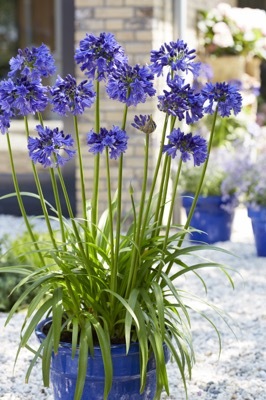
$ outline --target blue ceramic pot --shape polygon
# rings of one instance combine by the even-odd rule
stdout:
[[[153,355],[148,362],[147,375],[147,384],[144,392],[140,395],[140,374],[139,347],[138,343],[133,343],[130,348],[129,353],[126,355],[125,345],[114,345],[111,349],[113,364],[113,384],[107,400],[153,400],[156,392],[156,363]],[[71,356],[71,344],[67,343],[61,343],[58,353],[52,355],[50,378],[54,393],[54,400],[73,400],[74,397],[78,366],[78,354],[73,360]],[[100,347],[94,347],[94,356],[89,356],[86,378],[82,400],[103,400],[105,373]],[[51,317],[39,323],[35,331],[39,341],[43,341],[45,337],[42,327],[51,322]],[[167,362],[170,358],[168,349],[165,345],[165,357]]]
[[[221,196],[199,196],[195,211],[190,224],[193,227],[204,232],[194,232],[190,234],[189,239],[195,241],[202,241],[209,244],[212,244],[216,242],[221,242],[230,240],[234,215],[234,208],[231,204],[233,205],[234,199],[230,197],[228,200],[224,201]],[[193,195],[189,194],[184,194],[182,198],[182,202],[187,214],[189,213],[193,199]],[[222,207],[227,206],[226,209]]]
[[[248,216],[251,218],[252,226],[255,242],[257,254],[259,256],[266,257],[266,207],[263,207],[257,206],[255,207],[248,207]]]

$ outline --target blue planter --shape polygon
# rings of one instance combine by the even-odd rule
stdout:
[[[190,240],[197,241],[202,241],[209,244],[212,244],[216,242],[221,242],[230,240],[234,215],[234,211],[233,207],[223,208],[223,206],[228,206],[232,203],[233,199],[229,199],[224,202],[220,196],[199,196],[196,208],[190,224],[194,228],[203,231],[202,233],[198,232],[194,232],[189,235]],[[182,202],[187,214],[189,213],[193,199],[191,194],[185,194],[182,198]]]
[[[147,375],[147,384],[144,392],[140,395],[140,372],[139,347],[138,343],[133,343],[130,348],[129,353],[126,355],[125,345],[114,345],[111,350],[113,365],[113,384],[107,400],[153,400],[156,390],[156,363],[153,355],[148,362]],[[73,360],[71,356],[71,344],[67,343],[62,343],[57,354],[52,353],[51,370],[50,377],[53,388],[55,400],[73,400],[75,391],[78,366],[78,354]],[[105,374],[100,347],[94,347],[94,356],[89,356],[85,385],[83,393],[82,400],[103,400]],[[42,331],[45,324],[49,323],[52,319],[46,319],[38,324],[35,332],[39,340],[43,341],[45,336]],[[170,359],[169,351],[165,345],[165,354],[166,362]]]
[[[252,226],[255,242],[257,254],[259,256],[266,257],[266,207],[263,207],[257,206],[255,207],[248,207],[248,216],[251,218]]]

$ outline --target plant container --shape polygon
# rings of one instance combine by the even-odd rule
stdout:
[[[140,356],[138,343],[132,343],[129,350],[128,354],[126,354],[126,346],[122,344],[112,346],[111,350],[113,365],[113,384],[107,400],[153,400],[156,392],[156,366],[155,357],[151,354],[147,369],[147,380],[144,392],[140,394]],[[73,400],[74,396],[77,376],[78,364],[78,352],[72,360],[70,343],[61,343],[57,354],[52,353],[50,379],[54,394],[54,400]],[[82,400],[103,400],[104,386],[105,378],[104,367],[100,347],[94,346],[94,355],[88,357],[87,371]],[[51,323],[51,318],[47,318],[39,323],[35,331],[40,342],[44,340],[46,336],[43,332],[44,325]],[[168,348],[165,345],[165,358],[167,363],[170,357]]]
[[[252,207],[248,207],[248,215],[250,218],[252,223],[252,227],[254,236],[257,255],[261,257],[266,257],[266,207],[256,206]]]
[[[194,232],[188,235],[191,241],[199,241],[211,244],[218,242],[229,241],[231,237],[233,218],[234,220],[234,212],[233,199],[223,200],[221,196],[199,196],[195,211],[191,221],[190,226],[203,232]],[[188,216],[188,214],[192,204],[193,198],[192,194],[185,194],[182,198],[182,202]]]

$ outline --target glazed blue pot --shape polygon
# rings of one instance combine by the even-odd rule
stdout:
[[[138,343],[133,343],[130,348],[129,352],[126,356],[126,349],[124,344],[112,346],[111,350],[113,363],[113,384],[107,400],[153,400],[156,392],[156,365],[154,356],[151,357],[148,363],[147,374],[147,383],[144,392],[140,394],[140,376],[139,347]],[[73,400],[75,391],[78,366],[78,354],[73,360],[71,356],[71,344],[67,343],[61,343],[58,353],[52,355],[50,378],[54,393],[54,400]],[[100,348],[96,346],[94,349],[94,356],[89,356],[86,378],[82,400],[103,400],[105,374],[104,373],[104,367]],[[47,324],[51,322],[51,317],[39,323],[35,331],[40,342],[44,340],[45,336],[43,332],[43,327]],[[167,362],[170,358],[168,349],[165,345],[165,357]]]
[[[255,207],[248,207],[248,215],[251,219],[253,232],[254,236],[257,255],[262,257],[266,257],[266,207],[263,207],[257,206]]]
[[[234,219],[234,207],[229,205],[233,204],[233,198],[229,198],[228,200],[224,201],[221,196],[199,196],[195,211],[191,221],[190,226],[203,232],[194,232],[189,235],[189,239],[192,241],[199,241],[211,244],[218,242],[222,242],[230,240],[231,236],[233,219]],[[184,194],[182,198],[182,203],[188,216],[192,203],[194,197],[190,194]],[[227,205],[226,209],[222,208]]]

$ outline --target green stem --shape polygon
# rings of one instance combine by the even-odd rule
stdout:
[[[99,153],[97,153],[94,158],[94,172],[92,200],[92,235],[95,239],[96,238],[97,230],[96,225],[97,227],[98,215],[98,209],[99,187],[100,164],[100,157]],[[99,134],[100,130],[100,85],[98,80],[96,80],[96,92],[95,115],[95,133]]]
[[[66,240],[65,235],[65,228],[64,224],[62,211],[59,193],[58,191],[58,187],[56,179],[53,168],[49,168],[50,177],[52,185],[54,197],[56,205],[57,214],[59,221],[62,241],[65,245]],[[42,116],[40,112],[38,112],[38,118],[41,125],[44,126],[43,120]],[[66,246],[63,247],[66,249]]]
[[[64,248],[66,251],[66,244],[65,229],[62,212],[61,204],[59,195],[58,188],[55,175],[53,168],[50,168],[50,173],[51,181],[53,189],[54,197],[56,205],[57,214],[60,226],[60,230],[61,234],[62,242],[64,244]]]
[[[144,165],[144,175],[143,179],[141,197],[140,204],[139,213],[137,221],[136,232],[134,237],[134,241],[135,245],[132,251],[131,265],[130,270],[127,287],[126,298],[128,297],[132,288],[134,288],[137,276],[137,273],[139,265],[139,260],[141,248],[142,243],[140,233],[142,224],[146,193],[148,173],[149,149],[149,138],[150,138],[149,134],[146,134],[145,154]],[[145,230],[145,226],[143,226],[141,230]]]
[[[116,277],[114,273],[113,274],[114,268],[114,241],[113,220],[112,200],[111,189],[110,167],[108,149],[106,146],[106,162],[107,180],[107,184],[108,204],[109,219],[110,225],[110,237],[111,257],[111,282],[110,287],[112,291],[116,286],[116,282],[115,284]],[[113,306],[114,298],[114,296],[111,296],[111,307]]]
[[[71,205],[68,194],[65,184],[64,179],[61,172],[60,167],[57,167],[57,172],[60,182],[68,211],[69,216],[71,220],[72,225],[75,235],[75,236],[78,240],[78,245],[85,262],[87,259],[82,243],[78,229],[75,222],[74,217],[73,211]]]
[[[154,217],[155,227],[157,227],[156,231],[154,231],[153,236],[158,235],[158,231],[160,224],[159,220],[163,218],[159,217],[159,213],[162,216],[162,213],[160,213],[161,209],[164,208],[166,197],[167,192],[169,184],[170,172],[170,167],[171,161],[168,156],[165,155],[165,158],[162,173],[161,171],[162,177],[158,193],[157,204]],[[171,117],[170,133],[173,129],[175,124],[176,118],[177,117]]]
[[[178,184],[181,171],[182,163],[182,159],[180,159],[177,172],[173,186],[172,195],[168,217],[164,236],[163,253],[166,250],[168,241],[171,224],[176,197]],[[158,267],[157,275],[158,279],[160,279],[162,270],[164,265],[161,261]]]
[[[178,168],[174,182],[172,192],[172,196],[170,204],[170,208],[167,221],[164,239],[164,249],[166,249],[168,239],[172,220],[175,203],[177,191],[178,184],[182,166],[182,159],[180,159],[178,166]]]
[[[79,171],[80,177],[81,192],[82,202],[82,212],[84,223],[85,231],[84,229],[85,239],[86,237],[85,242],[88,243],[89,242],[88,237],[87,231],[88,229],[87,208],[86,201],[86,190],[85,185],[84,172],[82,156],[79,133],[77,116],[73,117],[74,122],[75,136],[77,148],[78,156]],[[89,249],[87,243],[86,250],[87,256],[89,253]]]
[[[165,209],[166,202],[167,200],[167,196],[169,188],[169,183],[171,172],[171,157],[168,156],[168,159],[166,165],[166,170],[164,175],[163,175],[165,182],[162,192],[161,203],[159,210],[159,214],[158,219],[156,234],[157,236],[160,232],[161,226],[162,226]]]
[[[35,164],[34,164],[32,160],[31,164],[34,178],[39,197],[40,202],[48,231],[54,248],[57,249],[57,245],[55,240],[53,231],[51,225],[49,216],[44,198],[44,197],[40,181]],[[27,116],[24,116],[25,128],[27,139],[29,136],[29,131],[28,120]]]
[[[168,122],[168,116],[166,113],[164,124],[160,146],[159,152],[155,169],[151,186],[149,196],[147,202],[145,213],[143,219],[143,226],[141,234],[141,241],[143,240],[145,232],[145,228],[147,224],[149,216],[152,201],[154,196],[154,192],[156,185],[160,168],[162,156],[163,156],[163,147],[164,145],[167,128]]]
[[[189,228],[196,206],[202,187],[208,165],[210,153],[212,145],[214,134],[216,121],[218,113],[218,104],[217,106],[214,115],[208,146],[207,157],[205,163],[203,164],[203,168],[202,172],[197,188],[191,207],[188,215],[187,220],[184,226],[184,231],[185,231]],[[178,243],[178,247],[180,247],[181,246],[186,235],[186,232],[182,234]]]
[[[118,178],[117,197],[117,204],[116,211],[117,209],[116,222],[116,234],[115,241],[114,264],[112,280],[113,290],[115,293],[117,290],[117,286],[118,264],[119,254],[120,242],[121,226],[122,204],[122,192],[123,170],[123,153],[122,153],[119,158]],[[125,130],[127,117],[128,108],[127,104],[124,109],[122,124],[121,130]]]
[[[39,247],[31,226],[26,212],[22,198],[20,191],[16,173],[13,156],[9,133],[6,133],[9,157],[10,161],[12,176],[14,186],[20,210],[29,234],[36,250],[41,262],[42,266],[45,266],[45,262],[42,254]]]
[[[73,116],[75,133],[76,144],[77,148],[78,158],[79,167],[80,179],[81,190],[82,202],[82,210],[84,222],[85,227],[87,227],[87,218],[86,197],[86,192],[85,187],[84,172],[82,156],[80,141],[79,134],[78,123],[77,116]]]

